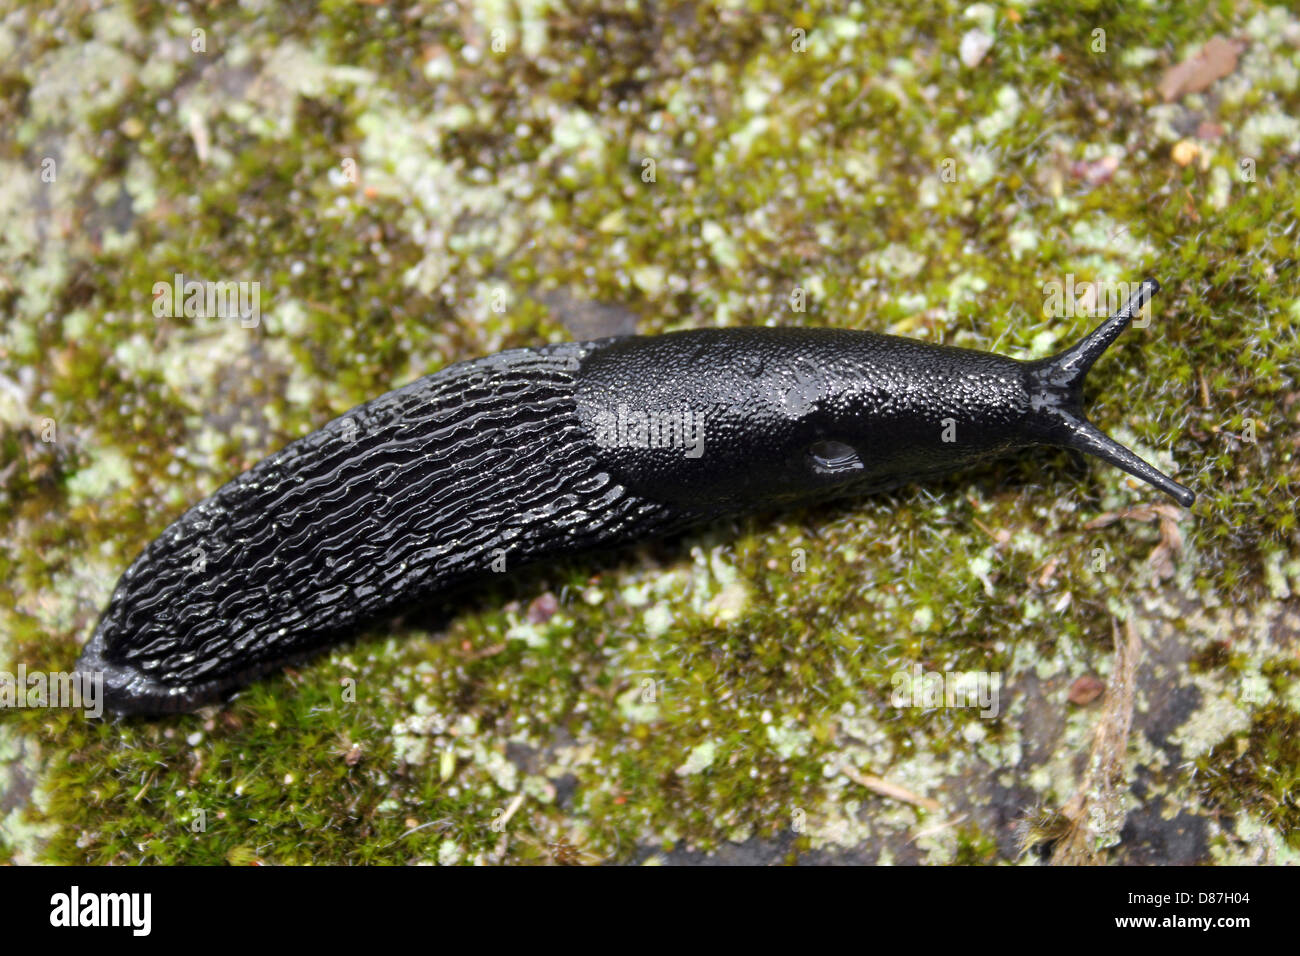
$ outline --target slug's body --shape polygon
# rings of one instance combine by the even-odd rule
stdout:
[[[104,674],[106,703],[120,713],[192,709],[266,672],[342,638],[368,619],[441,590],[548,556],[657,536],[721,515],[881,490],[1037,444],[1061,445],[1097,454],[1190,505],[1193,494],[1087,424],[1080,405],[1085,372],[1158,287],[1148,279],[1127,306],[1068,352],[1038,363],[853,330],[772,328],[714,329],[514,350],[453,366],[364,404],[255,465],[182,515],[144,550],[122,577],[78,667]]]

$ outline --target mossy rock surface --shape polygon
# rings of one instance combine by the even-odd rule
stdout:
[[[151,721],[92,721],[71,710],[0,710],[0,859],[87,863],[856,862],[1007,863],[1047,859],[1071,824],[1102,862],[1295,862],[1300,851],[1300,530],[1300,338],[1300,16],[1278,5],[1199,0],[1164,7],[1114,3],[466,3],[32,4],[6,0],[0,12],[0,670],[69,671],[122,569],[172,518],[246,466],[358,403],[452,362],[509,347],[612,333],[760,323],[864,328],[1036,358],[1080,337],[1095,319],[1048,310],[1046,284],[1161,280],[1151,324],[1129,332],[1091,375],[1092,419],[1200,493],[1182,512],[1109,467],[1046,451],[850,505],[729,523],[613,558],[580,557],[375,627],[352,643],[201,713]],[[176,276],[260,283],[259,321],[157,315],[154,289]],[[1118,640],[1141,644],[1128,737],[1106,783],[1090,759],[1102,720]],[[899,706],[894,693],[914,675],[995,674],[998,707]],[[1217,35],[1242,44],[1231,73],[1167,103],[1160,80]]]

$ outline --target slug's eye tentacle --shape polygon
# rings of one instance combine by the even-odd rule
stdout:
[[[1144,481],[1173,498],[1184,507],[1190,507],[1197,497],[1193,491],[1160,471],[1130,450],[1106,435],[1086,420],[1077,418],[1063,411],[1060,416],[1069,429],[1068,438],[1061,443],[1071,448],[1094,455]]]
[[[1159,290],[1159,284],[1154,278],[1145,278],[1121,309],[1107,319],[1092,332],[1069,349],[1052,359],[1053,366],[1062,377],[1077,381],[1081,385],[1083,379],[1094,363],[1130,324],[1133,318]]]
[[[1087,420],[1082,410],[1082,387],[1084,379],[1094,363],[1129,325],[1134,317],[1159,289],[1158,281],[1148,278],[1143,280],[1124,306],[1076,344],[1058,355],[1030,365],[1030,407],[1040,418],[1045,441],[1094,455],[1144,481],[1173,498],[1186,508],[1195,502],[1195,493],[1160,471],[1130,450],[1103,433]]]

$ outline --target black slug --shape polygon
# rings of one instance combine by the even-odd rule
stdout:
[[[1159,287],[1147,279],[1124,307],[1071,349],[1045,360],[1029,361],[862,331],[809,328],[708,329],[517,349],[457,364],[364,404],[263,460],[184,513],[141,553],[123,574],[77,666],[85,674],[103,673],[105,704],[116,712],[153,713],[191,709],[340,639],[366,620],[444,589],[551,555],[661,535],[721,515],[864,493],[952,471],[970,463],[1035,445],[1063,446],[1097,455],[1190,506],[1195,495],[1087,423],[1082,410],[1082,383],[1091,366]]]

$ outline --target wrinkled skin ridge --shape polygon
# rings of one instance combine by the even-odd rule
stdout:
[[[120,713],[191,709],[259,675],[331,643],[371,617],[481,575],[490,575],[554,553],[579,550],[667,529],[669,510],[630,494],[602,469],[575,416],[574,373],[591,345],[515,350],[456,365],[364,404],[263,460],[184,513],[141,553],[122,576],[78,667],[104,673],[106,702]]]

